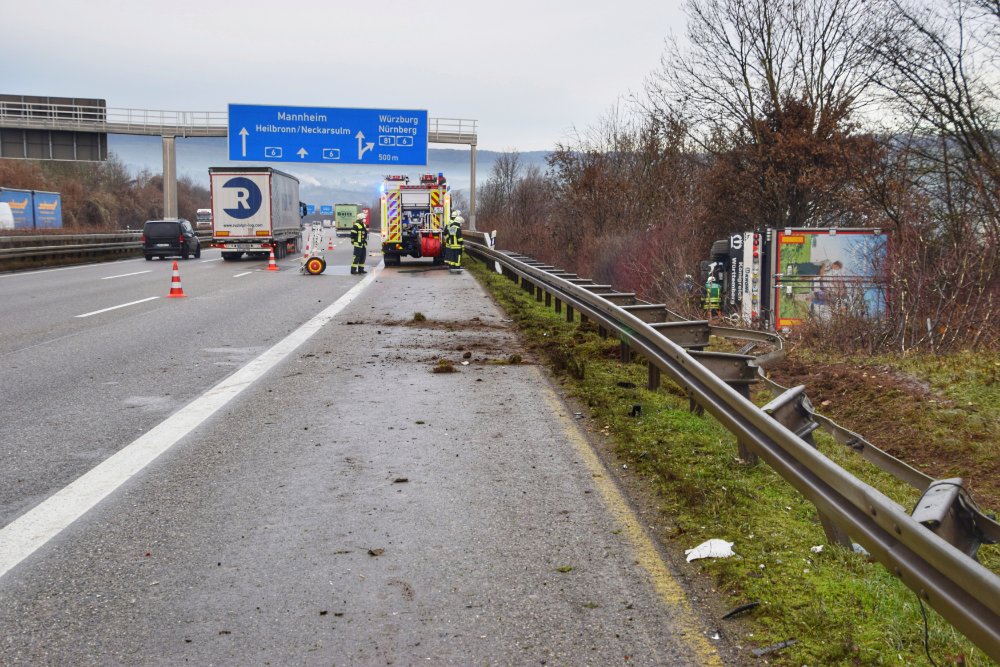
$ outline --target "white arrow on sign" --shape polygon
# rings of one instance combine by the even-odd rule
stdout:
[[[358,160],[362,159],[364,153],[368,151],[373,149],[375,143],[371,142],[364,144],[363,143],[365,136],[360,130],[355,137],[358,141]]]
[[[239,133],[242,139],[242,156],[246,158],[247,152],[247,135],[249,134],[246,128],[244,126]]]
[[[299,155],[300,159],[304,159],[307,154],[308,156],[308,152],[303,147],[296,153]]]

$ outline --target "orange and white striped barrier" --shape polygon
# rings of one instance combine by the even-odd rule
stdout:
[[[168,298],[173,298],[186,297],[186,295],[183,291],[177,260],[175,260],[173,264],[171,286]]]

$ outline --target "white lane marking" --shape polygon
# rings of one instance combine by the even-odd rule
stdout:
[[[139,300],[114,306],[91,312],[74,316],[77,318],[83,318],[102,313],[121,308],[145,302],[160,298],[155,296]]]
[[[382,269],[380,265],[340,298],[269,349],[145,434],[116,453],[0,530],[0,578],[79,518],[232,400],[311,337],[362,293],[363,289],[375,280]]]
[[[220,257],[212,259],[202,260],[201,259],[201,263],[207,263],[211,262],[222,261],[222,257]]]
[[[248,271],[242,273],[236,274],[232,277],[236,278],[248,275],[249,275],[253,272]]]
[[[117,275],[104,277],[100,278],[103,280],[113,279],[123,277],[145,274],[146,273],[151,273],[151,270],[142,271]]]

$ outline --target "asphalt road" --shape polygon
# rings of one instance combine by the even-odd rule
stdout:
[[[2,465],[0,482],[0,664],[355,664],[611,664],[676,665],[719,664],[663,563],[546,378],[521,348],[509,325],[473,279],[416,261],[362,279],[348,274],[348,243],[334,251],[327,276],[299,276],[295,257],[280,262],[282,272],[264,272],[266,262],[213,263],[214,251],[180,264],[185,299],[154,299],[80,318],[81,314],[168,293],[171,262],[123,262],[40,273],[0,276]],[[34,544],[4,573],[2,558],[15,542]],[[81,514],[43,539],[36,539],[62,510]],[[119,462],[137,452],[155,452],[123,474]],[[456,372],[433,372],[444,359]],[[519,353],[528,363],[503,363]]]

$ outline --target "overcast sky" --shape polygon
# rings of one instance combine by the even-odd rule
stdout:
[[[26,0],[5,3],[0,93],[105,99],[109,107],[197,111],[225,111],[229,103],[330,107],[426,109],[432,118],[461,118],[479,121],[479,148],[494,150],[550,150],[555,143],[595,123],[619,98],[640,90],[647,75],[658,66],[668,36],[685,33],[681,0],[529,0],[402,2],[395,0],[307,0],[299,2],[251,0],[128,0]]]

